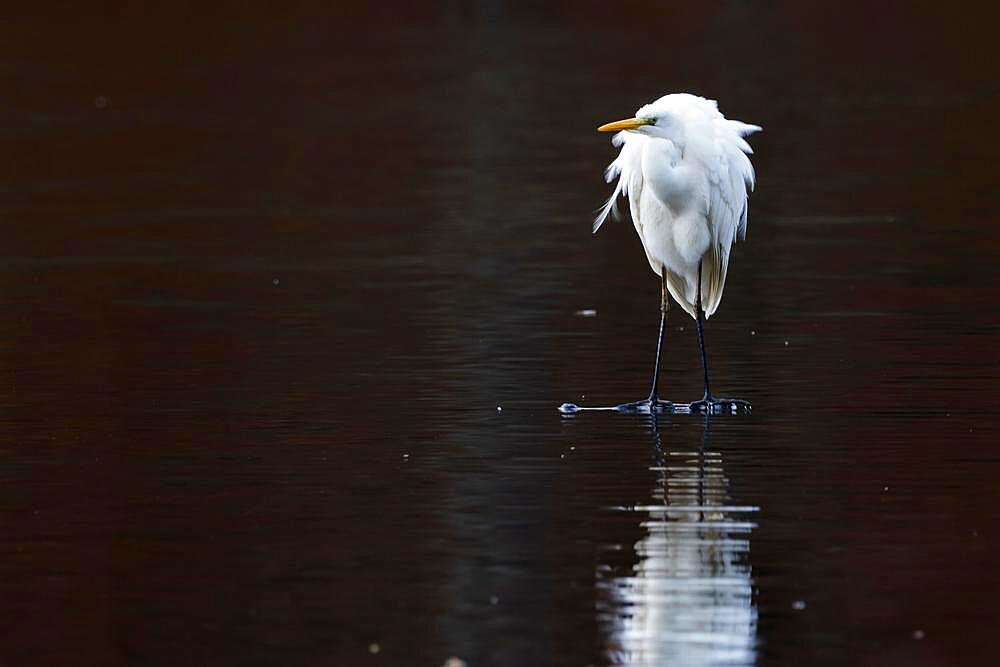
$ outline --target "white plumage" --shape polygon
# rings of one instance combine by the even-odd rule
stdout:
[[[629,200],[631,216],[652,270],[661,278],[661,315],[651,390],[647,399],[605,408],[585,408],[566,402],[559,410],[567,415],[585,409],[612,409],[624,413],[702,412],[707,414],[750,412],[751,404],[743,399],[716,398],[711,391],[702,313],[708,318],[717,310],[723,294],[732,244],[746,233],[748,196],[754,185],[754,170],[747,155],[753,152],[744,138],[761,127],[727,119],[718,111],[717,102],[688,94],[671,94],[637,110],[636,117],[602,125],[598,131],[617,132],[612,142],[622,150],[604,172],[609,183],[618,179],[613,192],[594,221],[595,233],[609,216],[618,216],[617,198],[624,195]],[[704,380],[704,397],[685,405],[659,399],[658,386],[661,356],[671,296],[696,320]]]
[[[702,267],[702,307],[707,318],[718,308],[726,281],[730,251],[737,237],[746,237],[748,194],[754,187],[754,170],[747,155],[753,152],[744,137],[762,129],[758,126],[727,119],[718,111],[717,102],[689,94],[669,94],[638,110],[635,118],[602,126],[603,131],[622,130],[613,137],[613,145],[622,147],[619,155],[604,171],[608,183],[618,179],[613,192],[594,221],[595,233],[609,216],[620,217],[617,202],[619,196],[628,197],[631,216],[650,265],[657,275],[663,276],[670,294],[691,316],[697,318],[698,266]]]

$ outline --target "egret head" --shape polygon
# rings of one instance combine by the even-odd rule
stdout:
[[[685,94],[675,94],[662,97],[651,104],[644,105],[637,110],[635,117],[602,125],[598,128],[598,132],[613,132],[626,131],[662,139],[668,139],[682,146],[684,142],[686,120],[690,115],[693,96]]]

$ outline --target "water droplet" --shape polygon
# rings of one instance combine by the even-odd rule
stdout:
[[[497,409],[496,407],[497,412],[502,412],[502,407],[499,405],[497,405]]]
[[[575,315],[579,317],[597,317],[597,309],[582,309],[575,311]]]
[[[380,645],[376,643],[371,643],[368,647],[369,652],[374,655],[379,653],[381,649]]]
[[[797,600],[792,603],[792,608],[799,611],[806,609],[806,602],[802,600]]]
[[[913,632],[913,638],[916,640],[922,640],[925,636],[925,634],[923,630],[918,629]]]

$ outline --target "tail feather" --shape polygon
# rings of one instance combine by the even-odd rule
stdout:
[[[661,264],[661,271],[666,271],[666,282],[668,291],[678,305],[689,314],[692,318],[696,318],[696,309],[694,296],[695,290],[684,277],[666,268]]]
[[[702,260],[701,276],[702,306],[706,318],[711,317],[720,305],[726,281],[728,264],[728,253],[722,246],[716,245],[708,249]],[[665,271],[668,291],[676,303],[693,318],[697,320],[697,274],[692,275],[689,279],[665,267],[660,263],[650,258],[650,264],[659,276]]]
[[[719,245],[712,245],[702,259],[701,278],[702,303],[706,318],[710,317],[717,310],[722,298],[727,275],[729,250]]]

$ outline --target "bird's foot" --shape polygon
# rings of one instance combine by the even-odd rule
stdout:
[[[633,414],[668,413],[673,413],[674,405],[672,402],[651,398],[645,400],[621,404],[614,407],[614,410],[621,413]]]
[[[571,403],[565,403],[559,406],[559,411],[564,414],[574,414],[578,412],[589,411],[611,411],[628,414],[638,414],[665,413],[669,414],[675,412],[675,404],[669,401],[653,399],[647,399],[645,400],[622,404],[616,406],[598,407],[587,407],[581,406]]]
[[[689,413],[710,414],[747,414],[753,411],[750,403],[744,400],[738,399],[718,398],[710,396],[704,398],[687,405]]]

